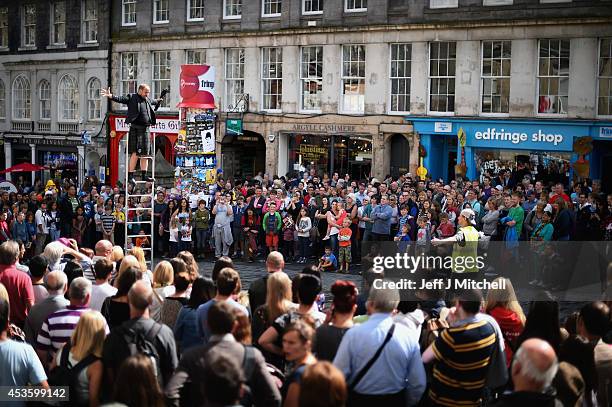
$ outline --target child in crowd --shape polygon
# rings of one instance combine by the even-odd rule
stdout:
[[[405,253],[411,240],[409,232],[410,232],[410,225],[406,222],[401,225],[397,235],[394,237],[394,241],[398,242],[398,248],[401,253]]]
[[[340,266],[339,273],[348,273],[350,264],[352,260],[351,255],[351,240],[352,232],[350,228],[351,223],[351,219],[345,217],[342,223],[342,227],[339,232],[338,236],[339,244],[339,260]]]
[[[173,215],[170,221],[169,244],[169,257],[174,258],[178,252],[179,231],[178,224],[178,218]]]
[[[431,241],[431,231],[427,216],[423,215],[418,217],[417,223],[418,227],[416,245],[417,255],[427,253],[429,249]]]
[[[318,266],[318,271],[336,271],[338,263],[336,258],[332,251],[330,246],[326,246],[324,255],[320,259]]]
[[[295,254],[294,251],[294,223],[292,218],[289,213],[285,212],[283,219],[282,233],[283,239],[283,252],[286,262],[291,262]]]
[[[206,243],[209,238],[210,212],[206,205],[206,201],[202,199],[198,201],[198,205],[197,209],[194,214],[195,222],[194,227],[196,235],[196,257],[205,257]]]
[[[82,245],[86,226],[84,211],[83,207],[79,206],[76,210],[75,216],[72,223],[72,238],[76,241],[78,245]],[[18,213],[17,220],[21,219],[23,215]]]
[[[115,224],[116,220],[113,214],[113,210],[111,206],[107,205],[104,210],[104,213],[100,216],[101,224],[102,222],[103,239],[109,240],[110,242],[114,244],[114,236]]]
[[[248,207],[245,214],[242,219],[242,224],[244,235],[246,242],[246,248],[248,260],[249,262],[253,262],[255,257],[257,253],[258,246],[257,245],[258,233],[258,229],[260,224],[260,220],[252,207]]]
[[[3,211],[0,215],[0,243],[3,242],[7,241],[11,239],[11,237],[7,220],[7,212]]]
[[[300,210],[298,218],[296,224],[296,230],[298,235],[299,245],[299,258],[297,262],[302,264],[306,263],[308,255],[308,250],[310,242],[310,231],[312,227],[312,221],[308,215],[308,211],[306,207],[302,206]]]
[[[95,213],[94,218],[94,219],[96,230],[96,241],[102,240],[103,238],[103,229],[101,217],[104,215],[104,207],[101,205],[97,205],[96,215]]]
[[[455,230],[454,225],[450,222],[448,214],[443,212],[439,216],[440,223],[436,231],[437,237],[441,239],[447,238],[455,234]]]
[[[138,247],[142,248],[146,248],[150,247],[150,243],[149,239],[145,234],[145,232],[142,228],[139,232],[139,236],[135,238],[135,246]]]
[[[123,205],[120,201],[115,204],[115,210],[113,214],[116,220],[115,226],[114,237],[114,244],[123,247],[125,238],[125,226],[126,218],[125,214],[123,210]]]
[[[233,220],[231,223],[233,239],[234,239],[234,257],[240,258],[247,254],[244,245],[244,235],[242,227],[242,219],[245,215],[246,205],[244,201],[244,197],[239,194],[236,200],[236,204],[232,206],[233,212]]]
[[[185,217],[182,221],[182,225],[180,229],[180,236],[179,251],[192,251],[192,226],[191,228],[189,217]]]
[[[266,235],[265,238],[266,245],[269,251],[278,251],[279,236],[278,235],[281,229],[282,225],[282,220],[280,214],[276,210],[277,208],[275,202],[268,202],[268,212],[264,215],[263,222],[263,228]]]

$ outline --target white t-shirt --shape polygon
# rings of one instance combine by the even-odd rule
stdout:
[[[42,231],[43,234],[47,234],[49,233],[47,223],[45,218],[41,209],[38,209],[35,214],[35,222],[37,226],[37,234],[38,232],[38,225],[41,225]]]
[[[185,225],[184,224],[181,228],[181,241],[190,242],[192,241],[191,234],[191,226]]]
[[[172,228],[171,226],[170,231],[169,238],[169,242],[178,242],[178,228]]]
[[[102,304],[107,297],[117,294],[117,288],[113,287],[109,283],[105,283],[100,285],[93,285],[92,288],[91,299],[90,304],[90,308],[97,311],[101,311]]]

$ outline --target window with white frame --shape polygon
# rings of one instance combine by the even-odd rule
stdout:
[[[244,68],[245,62],[244,53],[244,49],[240,48],[234,48],[230,49],[226,49],[225,69],[226,107],[228,108],[232,108],[236,107],[238,101],[244,93]]]
[[[399,44],[391,44],[390,63],[390,86],[391,92],[390,111],[395,112],[408,112],[410,108],[411,65],[411,44],[401,43]]]
[[[39,85],[39,115],[41,120],[51,120],[51,89],[49,81],[43,79]]]
[[[8,7],[0,7],[0,48],[8,47]]]
[[[18,75],[15,79],[12,86],[12,113],[13,119],[22,120],[27,120],[31,119],[31,105],[30,82],[24,75]]]
[[[367,11],[367,0],[345,0],[345,11],[348,12],[360,12]]]
[[[481,112],[485,114],[505,114],[509,113],[510,77],[511,73],[511,41],[482,41],[481,100]]]
[[[428,6],[432,9],[447,8],[457,8],[458,6],[458,0],[430,0],[430,6]]]
[[[65,74],[60,80],[58,86],[58,121],[77,121],[79,118],[79,107],[78,103],[79,99],[79,95],[78,84],[76,78],[69,74]]]
[[[430,42],[429,65],[429,111],[449,113],[454,112],[456,60],[456,42]]]
[[[185,63],[188,64],[204,64],[206,60],[206,50],[204,49],[193,49],[189,50],[186,50],[185,53],[186,58]]]
[[[242,0],[224,0],[224,19],[241,19]]]
[[[513,0],[483,0],[483,6],[494,6],[507,5],[511,5],[513,4]]]
[[[538,77],[538,114],[567,114],[569,75],[570,40],[548,39],[539,40]]]
[[[153,72],[152,79],[152,87],[151,91],[153,95],[159,95],[163,89],[170,88],[171,62],[170,51],[156,51],[152,53],[152,68]]]
[[[323,81],[323,46],[309,46],[301,48],[301,66],[300,70],[301,90],[301,109],[305,111],[321,111],[321,101]]]
[[[262,0],[262,17],[273,17],[280,16],[281,12],[282,0]]]
[[[262,92],[263,96],[262,101],[262,106],[263,110],[281,110],[282,96],[282,48],[262,48]]]
[[[135,93],[137,92],[137,88],[138,54],[135,52],[126,52],[121,54],[121,76],[120,74],[121,92],[122,94]]]
[[[364,113],[365,101],[365,45],[344,45],[342,55],[342,111],[346,113]]]
[[[22,35],[22,47],[34,47],[36,44],[35,38],[36,36],[36,6],[33,4],[23,5],[23,12]]]
[[[82,36],[84,43],[96,43],[98,30],[97,29],[97,0],[84,0],[82,4],[83,4],[83,8],[82,27],[83,31]]]
[[[94,77],[90,79],[87,85],[88,114],[88,120],[101,120],[101,97],[100,93],[101,83],[99,79]]]
[[[4,119],[6,116],[6,95],[5,97],[6,92],[4,83],[1,79],[0,82],[0,119]]]
[[[598,103],[597,114],[601,116],[612,116],[612,38],[601,38],[599,44],[598,82]]]
[[[187,21],[204,21],[204,0],[187,0]]]
[[[323,12],[323,0],[303,0],[302,3],[302,13],[306,15],[311,14],[322,14]]]
[[[162,23],[169,23],[169,0],[154,0],[153,6],[154,6],[153,14],[153,18],[154,18],[153,22],[157,24]]]
[[[122,0],[122,26],[129,26],[136,25],[136,0]]]
[[[52,21],[51,28],[52,32],[51,39],[52,44],[56,45],[65,44],[66,14],[65,1],[56,1],[51,4],[51,15]]]

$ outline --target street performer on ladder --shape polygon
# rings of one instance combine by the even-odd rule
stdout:
[[[140,159],[141,181],[154,182],[153,178],[147,176],[148,164],[148,159],[152,159],[151,143],[149,127],[156,124],[156,116],[155,112],[162,102],[167,90],[162,91],[160,99],[153,99],[149,98],[150,88],[147,84],[142,83],[138,87],[137,93],[123,96],[117,96],[112,94],[110,88],[106,89],[101,89],[101,95],[114,101],[128,106],[126,124],[130,124],[130,128],[128,136],[128,152],[130,155],[128,166],[128,178],[129,182],[135,184],[135,173],[137,164]]]

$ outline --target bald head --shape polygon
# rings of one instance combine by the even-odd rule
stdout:
[[[66,274],[62,271],[53,271],[48,273],[46,277],[46,284],[47,290],[50,295],[62,295],[65,293],[67,284],[67,278]]]
[[[113,246],[111,242],[107,240],[101,240],[96,243],[95,248],[95,255],[103,257],[110,258],[112,252]]]
[[[145,311],[152,303],[153,297],[153,292],[150,284],[142,280],[138,280],[133,284],[128,293],[128,300],[130,308],[140,312],[141,313]]]
[[[558,362],[556,354],[554,350],[548,342],[537,338],[533,338],[527,340],[520,346],[515,355],[512,367],[512,376],[516,391],[523,391],[542,392],[550,386],[558,370]]]
[[[283,256],[280,252],[276,251],[269,252],[266,262],[268,272],[271,273],[278,271],[283,271],[285,265]]]

